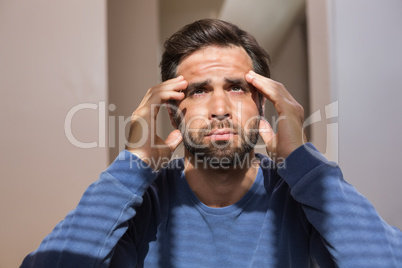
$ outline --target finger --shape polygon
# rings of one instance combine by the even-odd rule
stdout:
[[[169,90],[179,91],[186,90],[188,85],[188,82],[186,80],[182,80],[175,83],[170,84],[161,88],[162,91],[171,91]]]
[[[165,141],[166,144],[168,145],[172,152],[175,151],[175,150],[182,141],[183,139],[180,131],[178,130],[173,130],[168,136]]]
[[[253,85],[256,90],[261,93],[264,97],[268,99],[272,102],[274,103],[278,101],[280,99],[279,92],[276,91],[272,88],[273,87],[262,82],[262,79],[256,77],[249,73],[245,76],[247,82]]]
[[[143,99],[139,106],[148,106],[152,104],[159,104],[164,103],[170,99],[177,100],[181,100],[186,96],[182,91],[186,90],[188,83],[185,79],[180,81],[177,81],[172,83],[166,84],[160,84],[148,90],[147,94]]]
[[[258,74],[253,71],[250,71],[250,72],[246,74],[246,81],[251,84],[260,92],[267,98],[273,102],[275,102],[279,101],[284,98],[286,98],[292,101],[296,101],[293,97],[282,84],[276,81]]]
[[[146,94],[143,99],[143,102],[148,102],[148,101],[152,96],[161,91],[166,90],[175,90],[175,88],[178,88],[180,91],[182,87],[187,86],[187,81],[184,80],[183,76],[180,76],[173,79],[168,80],[163,82],[148,89]]]
[[[169,100],[181,100],[185,97],[185,93],[181,92],[171,91],[166,91],[159,93],[159,96],[161,100],[161,102],[167,102]]]
[[[278,101],[281,97],[280,92],[276,90],[272,82],[267,79],[266,77],[265,79],[256,75],[256,74],[250,71],[250,72],[246,74],[246,81],[254,86],[257,91],[263,94],[263,96],[270,100],[270,101],[274,102]]]
[[[187,88],[188,84],[187,80],[184,80],[184,78],[180,79],[179,79],[171,81],[166,81],[160,84],[153,88],[153,91],[172,91],[170,90],[180,91],[184,90]]]
[[[181,74],[180,76],[167,80],[161,83],[161,84],[165,84],[166,85],[172,83],[174,83],[184,80],[184,78]]]
[[[246,76],[247,82],[252,84],[256,89],[259,92],[273,103],[276,110],[280,116],[282,115],[289,114],[296,115],[300,118],[304,117],[304,112],[303,108],[293,97],[286,89],[282,84],[273,80],[254,73],[255,72],[250,71]]]
[[[259,125],[259,133],[265,144],[268,145],[269,141],[275,136],[275,134],[270,124],[265,119],[261,119]]]
[[[182,92],[187,89],[188,83],[186,80],[183,80],[178,82],[169,84],[170,85],[161,85],[157,88],[154,89],[151,93],[152,102],[162,102],[166,101],[170,99],[179,100],[183,99],[186,95]]]

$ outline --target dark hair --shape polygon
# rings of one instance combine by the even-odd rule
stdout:
[[[160,65],[161,69],[162,81],[171,79],[177,76],[177,68],[181,61],[196,51],[211,45],[226,47],[233,45],[243,47],[252,60],[254,72],[270,78],[270,70],[268,64],[270,60],[269,54],[260,46],[252,35],[231,23],[217,19],[201,19],[185,26],[166,40],[164,44],[165,52],[163,53]]]

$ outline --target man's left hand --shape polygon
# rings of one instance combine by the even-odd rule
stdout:
[[[293,97],[282,84],[273,80],[258,74],[252,71],[250,71],[245,77],[247,82],[253,85],[257,91],[261,93],[264,97],[272,102],[279,115],[277,133],[275,134],[269,123],[265,120],[260,121],[259,131],[262,138],[267,147],[267,154],[275,161],[279,161],[284,159],[300,146],[304,144],[307,140],[303,130],[304,114],[304,109]]]

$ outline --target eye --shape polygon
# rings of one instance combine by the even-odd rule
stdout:
[[[196,89],[192,91],[190,95],[201,95],[205,93],[207,91],[204,89]]]
[[[242,87],[238,86],[232,86],[231,89],[231,91],[238,92],[244,91]]]

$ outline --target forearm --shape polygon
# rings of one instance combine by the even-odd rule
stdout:
[[[309,221],[322,236],[328,250],[339,267],[367,267],[368,263],[372,267],[398,267],[402,262],[402,233],[397,229],[385,223],[378,214],[372,205],[365,197],[358,193],[354,187],[344,181],[341,171],[337,165],[330,163],[310,145],[305,145],[296,150],[280,167],[278,172],[287,182],[292,189],[291,193],[295,200],[301,203]]]
[[[154,180],[156,175],[149,167],[127,151],[123,151],[111,166],[101,174],[99,180],[88,187],[76,209],[68,214],[43,241],[36,251],[27,256],[22,267],[92,267],[107,266],[111,257],[115,246],[128,228],[127,222],[137,214],[135,208],[142,203],[142,197],[145,191]]]

